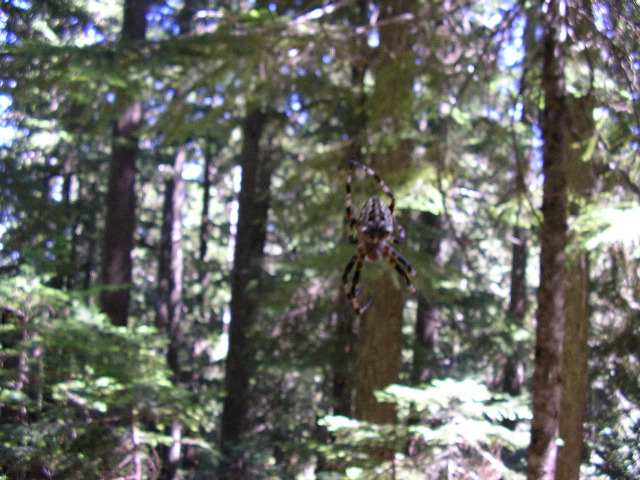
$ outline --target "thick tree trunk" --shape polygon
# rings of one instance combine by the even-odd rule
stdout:
[[[254,360],[249,341],[249,331],[255,320],[259,306],[258,287],[261,272],[266,231],[267,216],[269,205],[269,192],[271,172],[270,161],[265,155],[260,153],[260,140],[266,121],[266,115],[257,107],[249,111],[244,123],[244,138],[240,161],[242,169],[241,185],[234,263],[231,279],[231,319],[229,327],[229,348],[226,365],[225,388],[226,392],[221,419],[221,429],[220,438],[223,457],[221,479],[243,479],[243,453],[239,449],[245,432],[249,405],[249,382],[254,369]]]
[[[377,289],[374,302],[362,317],[359,332],[357,348],[358,355],[356,365],[357,376],[356,383],[355,418],[371,422],[383,424],[387,423],[394,424],[396,420],[395,406],[391,404],[378,402],[375,396],[375,392],[397,382],[401,366],[402,330],[402,310],[404,303],[404,295],[398,292],[396,287],[386,271],[373,283]]]
[[[115,123],[112,135],[113,139],[107,199],[107,208],[104,239],[103,284],[110,287],[101,294],[101,308],[108,314],[115,325],[126,326],[128,322],[132,263],[131,255],[133,248],[135,221],[135,192],[134,188],[136,169],[136,162],[139,150],[137,133],[142,121],[143,108],[141,100],[136,100],[125,108]],[[121,37],[123,41],[143,40],[146,32],[146,14],[149,0],[125,0],[124,15]]]
[[[566,318],[562,367],[562,397],[560,423],[560,435],[563,441],[558,453],[556,480],[579,480],[580,466],[584,452],[584,424],[589,383],[588,376],[588,363],[589,355],[588,338],[590,326],[591,308],[589,302],[590,284],[588,253],[579,247],[571,248],[572,254],[568,261],[566,304]],[[590,94],[578,98],[569,96],[567,105],[570,119],[570,139],[568,179],[569,188],[576,198],[588,199],[594,194],[597,175],[594,170],[592,161],[585,162],[584,156],[595,133],[595,126],[592,113],[595,105],[594,99]],[[573,214],[579,214],[580,204],[574,203],[569,206],[569,211]],[[591,12],[590,5],[585,5],[582,12]]]
[[[374,301],[362,318],[359,330],[356,389],[355,414],[357,418],[373,422],[394,423],[396,419],[392,405],[379,404],[374,397],[375,391],[397,381],[400,369],[402,314],[404,294],[389,276],[396,274],[390,269],[385,269],[383,274],[372,281],[364,293],[370,292]],[[380,26],[380,56],[373,71],[376,81],[374,92],[365,105],[369,115],[363,119],[367,127],[376,131],[388,130],[390,134],[399,134],[406,124],[403,115],[404,109],[411,98],[412,75],[407,55],[406,28],[397,22],[390,22]],[[372,162],[374,167],[383,177],[408,163],[411,155],[411,142],[399,141],[395,147],[375,157]],[[380,4],[380,21],[411,11],[412,1],[388,1]]]
[[[565,247],[567,239],[566,206],[566,157],[567,153],[565,84],[564,79],[564,52],[560,38],[563,22],[559,0],[552,0],[544,4],[543,62],[542,85],[545,95],[545,106],[542,132],[544,144],[543,149],[543,172],[545,176],[542,211],[540,272],[533,385],[531,440],[528,455],[527,480],[541,479],[550,480],[555,476],[561,392],[561,367],[565,313]]]
[[[398,382],[401,364],[403,309],[405,297],[403,282],[394,282],[391,276],[396,272],[385,268],[377,278],[370,280],[363,294],[373,296],[373,302],[361,319],[357,351],[356,374],[355,415],[358,419],[376,423],[396,423],[396,408],[391,404],[379,403],[374,396],[376,391]],[[413,80],[411,66],[412,59],[405,26],[395,21],[380,26],[380,56],[373,72],[376,79],[376,84],[373,94],[367,103],[368,112],[367,127],[375,131],[386,131],[391,135],[398,135],[409,125],[404,115],[411,100]],[[379,154],[374,154],[373,166],[383,178],[395,170],[407,165],[411,157],[412,145],[410,140],[399,140],[395,146]],[[413,1],[394,2],[388,1],[380,4],[380,19],[393,18],[412,10]],[[393,450],[381,449],[370,453],[380,461],[393,458]]]
[[[587,253],[581,253],[569,264],[567,277],[566,308],[566,319],[564,339],[561,412],[560,423],[560,435],[563,441],[558,454],[556,480],[578,480],[580,475],[580,466],[584,451],[584,423],[586,411],[586,403],[589,386],[588,379],[588,359],[589,353],[588,340],[591,308],[588,299],[590,291],[589,266]]]

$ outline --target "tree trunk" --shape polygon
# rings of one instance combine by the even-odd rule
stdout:
[[[566,308],[566,318],[562,367],[562,395],[560,425],[560,435],[563,441],[558,454],[556,480],[578,480],[580,475],[580,466],[584,451],[584,423],[586,411],[586,401],[589,387],[588,378],[588,362],[589,350],[588,343],[590,312],[590,307],[588,299],[590,291],[589,266],[587,253],[580,253],[575,260],[569,263],[567,279]]]
[[[363,295],[369,294],[375,299],[361,319],[358,341],[356,371],[355,415],[358,419],[376,423],[396,423],[395,407],[390,404],[378,403],[373,392],[398,382],[401,364],[403,310],[405,294],[402,282],[394,282],[391,276],[396,273],[391,269],[381,269],[382,274],[370,282]],[[367,104],[369,114],[367,126],[374,131],[386,131],[398,141],[382,153],[374,154],[373,166],[383,178],[395,170],[407,165],[411,157],[412,145],[410,140],[401,140],[397,138],[408,125],[404,114],[412,97],[412,57],[409,47],[406,27],[400,23],[388,22],[379,27],[380,44],[378,61],[373,71],[376,81],[374,91]],[[388,1],[380,4],[380,19],[392,18],[412,10],[413,1],[394,2]],[[371,454],[379,460],[393,458],[393,450],[382,449]]]
[[[196,302],[200,307],[201,311],[200,314],[204,323],[209,323],[213,317],[209,307],[209,303],[212,265],[210,260],[207,246],[212,229],[212,224],[210,218],[210,209],[211,187],[213,182],[215,166],[213,160],[212,145],[209,141],[205,141],[205,145],[203,149],[205,162],[203,171],[202,190],[202,210],[200,218],[198,265],[198,281],[200,285],[200,291],[197,295]]]
[[[588,344],[591,310],[588,298],[591,289],[588,254],[580,247],[571,249],[572,254],[568,261],[566,305],[566,319],[562,368],[562,397],[560,423],[560,435],[563,441],[558,453],[556,480],[579,480],[580,466],[584,452],[584,424],[589,383],[588,376],[589,349]],[[571,127],[570,137],[568,185],[574,196],[583,200],[591,198],[594,194],[597,174],[594,170],[592,161],[585,161],[584,155],[595,133],[595,126],[592,113],[596,102],[590,94],[578,98],[569,96],[567,103]],[[573,202],[569,207],[570,212],[577,215],[581,205]],[[581,12],[591,12],[590,5],[586,5]]]
[[[208,261],[207,245],[211,231],[211,222],[209,218],[209,213],[211,193],[211,187],[213,179],[213,172],[214,168],[213,159],[210,142],[206,142],[203,149],[205,162],[203,170],[202,193],[202,210],[200,223],[199,240],[199,260],[204,263]]]
[[[512,238],[512,256],[510,282],[510,301],[508,309],[508,321],[517,327],[523,327],[528,305],[526,268],[527,268],[529,231],[517,224],[513,228]],[[539,20],[535,6],[530,6],[525,9],[525,24],[523,32],[524,53],[523,64],[523,74],[520,81],[519,94],[523,101],[523,109],[521,121],[531,128],[531,109],[538,108],[531,105],[527,99],[531,98],[528,72],[536,71],[537,54],[539,50],[535,33]],[[515,343],[511,352],[509,352],[502,370],[502,391],[511,395],[520,395],[524,378],[524,359],[529,352],[522,351],[522,344]],[[515,180],[515,195],[518,202],[518,219],[522,212],[522,206],[528,195],[528,190],[526,178],[529,151],[523,156],[519,147],[514,125],[511,129],[515,164],[514,168]],[[515,428],[517,421],[506,419],[501,423],[508,428]]]
[[[376,289],[374,302],[361,318],[357,349],[358,355],[356,365],[357,376],[356,381],[355,418],[381,424],[394,424],[396,420],[395,405],[377,402],[375,392],[397,382],[401,366],[402,330],[402,311],[404,303],[404,295],[398,290],[386,270],[373,284]]]
[[[356,341],[353,318],[350,313],[342,310],[333,313],[335,327],[333,362],[332,395],[334,404],[333,413],[335,415],[352,416],[353,412],[354,357]]]
[[[509,321],[519,328],[523,326],[527,308],[527,292],[526,273],[528,250],[528,231],[516,225],[513,230],[511,275],[510,290],[510,301],[508,311]],[[520,343],[513,343],[513,349],[509,352],[502,369],[502,391],[513,396],[520,395],[522,391],[522,386],[525,376],[522,347]],[[515,429],[519,421],[511,419],[503,419],[501,423],[505,428]]]
[[[182,209],[185,197],[185,184],[182,173],[187,154],[186,146],[180,146],[176,153],[171,174],[165,182],[165,189],[163,209],[163,221],[161,231],[158,278],[159,290],[158,308],[156,323],[159,330],[166,335],[169,341],[167,352],[167,362],[173,373],[173,381],[177,386],[182,380],[182,366],[180,358],[180,352],[183,346],[184,332],[185,328],[182,324],[182,307],[183,273],[184,267],[182,237]],[[178,480],[182,457],[181,438],[183,425],[177,420],[172,423],[170,434],[174,442],[167,450],[167,460],[163,467],[160,478],[166,480]]]
[[[182,212],[185,196],[185,184],[182,173],[187,154],[186,147],[180,146],[175,156],[173,168],[169,178],[165,181],[165,192],[163,208],[163,219],[160,243],[158,280],[159,286],[159,296],[157,318],[157,325],[160,331],[165,333],[169,340],[167,355],[168,364],[174,373],[174,380],[179,382],[181,369],[179,354],[183,339],[182,314],[182,304],[183,274],[184,266],[182,240]]]
[[[438,342],[439,332],[439,328],[441,324],[440,312],[440,308],[434,305],[426,299],[421,297],[418,301],[418,305],[416,319],[414,353],[412,372],[412,384],[419,384],[427,383],[438,377],[437,368],[437,358],[435,350]]]
[[[419,296],[415,332],[414,355],[411,378],[413,384],[425,383],[437,377],[437,359],[435,351],[438,340],[439,329],[441,322],[439,306],[435,305],[423,296]],[[435,265],[439,253],[442,236],[442,220],[440,216],[427,212],[421,212],[419,222],[430,230],[431,240],[422,251],[430,257]]]
[[[528,249],[528,232],[519,226],[515,226],[513,232],[511,276],[510,289],[510,301],[508,312],[511,321],[520,326],[522,326],[526,313],[527,305],[527,293],[526,272]],[[503,368],[503,374],[502,391],[511,395],[519,395],[521,391],[524,367],[521,354],[518,350],[517,345],[514,345],[514,350],[508,357]]]
[[[126,326],[128,322],[130,294],[133,243],[135,223],[135,187],[136,161],[139,153],[137,131],[141,125],[143,109],[142,101],[136,100],[126,106],[115,123],[112,135],[113,139],[107,199],[107,208],[104,239],[103,284],[108,287],[101,295],[101,306],[115,325]],[[149,0],[125,0],[124,15],[121,37],[123,41],[143,40],[146,32],[146,14]]]
[[[221,428],[220,439],[223,458],[221,479],[239,479],[243,477],[243,453],[239,449],[245,433],[249,403],[249,382],[254,369],[254,361],[248,338],[250,330],[255,321],[259,304],[259,281],[261,274],[268,208],[271,171],[269,159],[260,154],[260,140],[266,121],[266,115],[259,108],[255,107],[248,112],[244,125],[244,137],[240,161],[242,171],[237,230],[233,270],[231,276],[231,300],[230,304],[231,318],[229,328],[229,348],[226,364],[225,387],[226,392],[221,419]]]
[[[99,235],[97,231],[96,219],[94,215],[89,215],[84,223],[84,236],[86,244],[85,248],[86,250],[84,260],[80,266],[81,278],[81,289],[87,290],[93,286],[94,279],[92,274],[97,268],[98,261],[96,251],[100,242]],[[89,186],[89,191],[87,195],[92,198],[98,198],[98,186],[95,182],[91,182]]]
[[[544,184],[541,233],[540,281],[538,293],[538,304],[533,385],[531,439],[528,454],[527,480],[541,479],[550,480],[555,477],[561,390],[561,365],[563,344],[565,296],[565,247],[567,239],[566,203],[566,110],[564,74],[564,52],[560,37],[563,24],[559,0],[552,0],[544,4],[544,16],[542,85],[545,97],[544,119],[542,127]]]
[[[356,371],[355,364],[357,353],[356,349],[358,324],[347,307],[343,306],[334,312],[335,326],[333,339],[335,348],[332,365],[332,381],[334,409],[333,413],[337,415],[352,416],[354,412],[354,403]],[[364,78],[367,68],[366,64],[359,62],[352,62],[351,75],[351,83],[355,92],[357,92],[352,115],[345,123],[347,135],[354,140],[348,151],[347,158],[362,162],[362,150],[361,140],[366,128],[366,95],[364,89]],[[363,0],[358,0],[354,8],[348,11],[349,17],[347,21],[353,24],[362,24],[367,22],[367,4]],[[354,39],[358,51],[364,48],[364,38],[359,36]],[[341,240],[347,241],[346,237]]]

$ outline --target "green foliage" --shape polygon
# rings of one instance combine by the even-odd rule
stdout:
[[[171,444],[172,439],[163,434],[164,427],[179,418],[188,428],[197,428],[201,408],[190,393],[174,386],[156,330],[146,326],[133,328],[115,327],[100,313],[80,299],[44,285],[41,278],[26,272],[0,281],[0,306],[8,320],[2,328],[5,358],[0,395],[3,405],[3,422],[0,428],[0,440],[3,446],[0,462],[8,472],[47,470],[55,473],[56,478],[99,478],[132,469],[129,458],[133,454],[144,455],[146,468],[155,469],[155,450],[159,444]],[[204,440],[193,441],[202,448],[210,448]]]
[[[492,392],[484,385],[473,380],[442,379],[424,387],[412,387],[394,384],[376,394],[378,401],[394,404],[398,411],[399,425],[377,425],[340,416],[327,416],[322,419],[322,423],[334,437],[334,443],[322,452],[331,461],[341,464],[347,473],[346,478],[391,478],[392,470],[397,478],[446,478],[446,472],[454,471],[462,478],[473,474],[483,478],[496,471],[505,478],[517,479],[525,477],[505,465],[500,458],[510,452],[522,452],[528,444],[529,432],[521,429],[511,430],[501,425],[504,420],[521,421],[530,419],[530,410],[522,399]],[[380,448],[389,449],[395,452],[393,461],[380,465],[376,455]],[[523,465],[515,465],[520,472]]]

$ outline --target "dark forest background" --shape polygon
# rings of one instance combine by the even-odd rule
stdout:
[[[139,0],[83,1],[3,0],[0,24],[0,479],[615,479],[640,477],[640,177],[639,140],[640,5],[636,1],[592,0],[287,1]],[[416,269],[414,296],[386,260],[367,263],[362,270],[360,302],[373,301],[361,316],[348,309],[341,277],[357,246],[349,242],[344,199],[350,159],[374,168],[396,197],[396,221],[406,229],[406,242],[396,247]],[[375,179],[356,168],[351,190],[356,214],[370,196],[387,197]]]

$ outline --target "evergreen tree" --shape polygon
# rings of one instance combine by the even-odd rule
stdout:
[[[567,240],[566,209],[567,182],[566,178],[568,140],[567,131],[564,47],[560,37],[564,24],[559,2],[551,2],[546,5],[542,23],[544,30],[542,42],[542,88],[544,92],[544,109],[542,126],[544,189],[542,210],[540,272],[536,334],[534,375],[532,389],[532,407],[533,415],[527,479],[553,479],[555,474],[559,432],[559,424],[561,385],[561,364],[565,317],[565,248]]]
[[[136,162],[139,154],[138,131],[142,124],[144,107],[141,99],[128,99],[114,124],[109,178],[108,182],[107,207],[104,238],[103,284],[110,287],[101,294],[101,304],[104,311],[108,313],[115,325],[125,326],[128,322],[131,285],[132,281],[132,255],[134,239],[136,200],[135,190]],[[146,29],[146,17],[148,6],[148,0],[125,0],[121,36],[121,44],[127,48],[135,48],[135,43],[145,39]],[[120,90],[120,95],[126,96],[125,90]]]
[[[258,291],[260,283],[264,245],[265,245],[271,171],[272,167],[268,152],[261,148],[263,131],[269,116],[257,105],[248,111],[243,126],[244,139],[239,164],[242,170],[237,229],[231,285],[231,318],[229,328],[229,351],[226,362],[225,385],[226,394],[221,419],[220,448],[224,457],[221,478],[230,479],[243,478],[246,453],[242,451],[242,442],[247,429],[249,402],[249,385],[254,369],[254,351],[249,341],[250,331],[256,321],[260,306]]]

